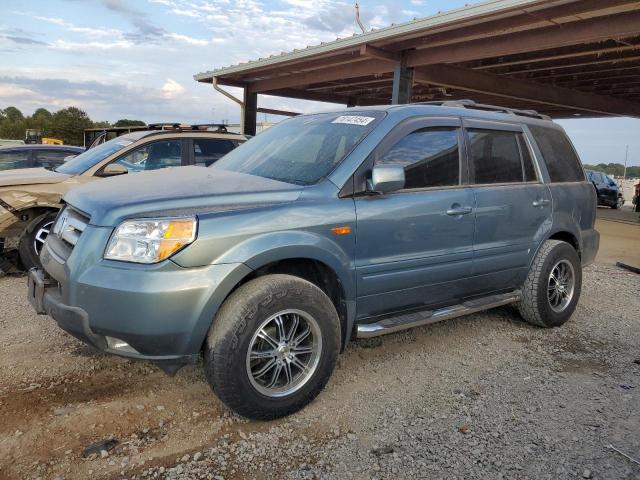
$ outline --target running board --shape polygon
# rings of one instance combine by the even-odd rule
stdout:
[[[429,311],[423,311],[401,315],[384,319],[374,323],[360,324],[357,325],[357,338],[370,338],[415,327],[427,325],[441,321],[513,303],[519,300],[522,293],[518,290],[509,293],[490,296],[467,301],[460,304]]]

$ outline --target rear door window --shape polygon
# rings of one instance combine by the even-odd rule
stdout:
[[[7,170],[23,168],[27,168],[31,167],[28,150],[11,150],[9,151],[4,151],[0,152],[0,170]]]
[[[460,160],[458,140],[458,130],[454,127],[438,127],[421,129],[408,134],[389,149],[390,150],[377,160],[375,164],[388,164],[403,165],[405,172],[405,189],[416,189],[436,187],[455,186],[460,184]]]
[[[470,166],[471,174],[475,184],[495,184],[524,182],[526,169],[532,170],[532,166],[524,168],[518,132],[471,128],[467,129],[471,150]]]
[[[238,145],[238,141],[227,139],[203,139],[199,138],[193,140],[194,156],[194,165],[207,167],[211,165],[223,156],[233,150]]]
[[[529,125],[529,128],[543,156],[550,178],[551,182],[577,182],[585,180],[580,161],[571,143],[564,132],[561,130],[553,128]]]

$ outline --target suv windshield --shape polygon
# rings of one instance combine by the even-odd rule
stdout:
[[[296,117],[285,121],[261,133],[257,136],[229,153],[210,167],[254,175],[290,183],[304,185],[314,184],[327,175],[339,164],[354,147],[358,145],[380,120],[384,116],[384,112],[374,111],[352,112],[348,115],[332,113]]]
[[[73,175],[80,175],[110,155],[133,143],[132,139],[124,137],[118,137],[95,147],[90,149],[77,156],[55,169],[58,172]]]

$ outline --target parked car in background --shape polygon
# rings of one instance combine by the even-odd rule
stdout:
[[[586,169],[585,172],[595,188],[597,196],[597,204],[600,206],[607,206],[613,209],[621,208],[625,202],[623,194],[618,184],[609,176],[602,172]]]
[[[0,147],[5,146],[16,146],[23,145],[25,144],[24,140],[6,139],[4,139],[0,138]]]
[[[85,151],[83,147],[35,144],[35,145],[10,146],[0,147],[0,171],[8,170],[32,168],[45,168],[50,170],[62,165],[65,161]]]
[[[208,166],[246,140],[242,135],[224,133],[217,130],[193,129],[184,126],[178,129],[140,131],[121,136],[88,150],[54,169],[36,168],[12,170],[0,173],[0,257],[18,250],[21,263],[27,269],[40,266],[38,256],[61,205],[61,198],[74,187],[106,177],[188,165]],[[31,146],[36,156],[40,149],[53,148],[39,145]],[[126,196],[136,194],[129,191]]]
[[[40,256],[44,269],[29,272],[29,299],[38,313],[51,315],[61,328],[104,352],[157,362],[168,374],[203,357],[206,379],[224,403],[247,418],[271,419],[295,412],[315,398],[329,379],[339,353],[353,336],[372,337],[514,302],[527,322],[543,327],[559,327],[571,317],[580,296],[582,266],[594,261],[600,238],[595,229],[595,194],[563,129],[542,115],[460,102],[432,105],[403,105],[363,108],[291,118],[259,134],[206,170],[192,168],[111,179],[71,191]]]

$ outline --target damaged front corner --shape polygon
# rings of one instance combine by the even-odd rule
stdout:
[[[52,192],[40,192],[36,194],[21,190],[6,190],[1,192],[0,197],[0,238],[2,245],[2,251],[7,252],[17,249],[22,236],[32,221],[39,216],[46,210],[56,210],[60,208],[60,195]]]

